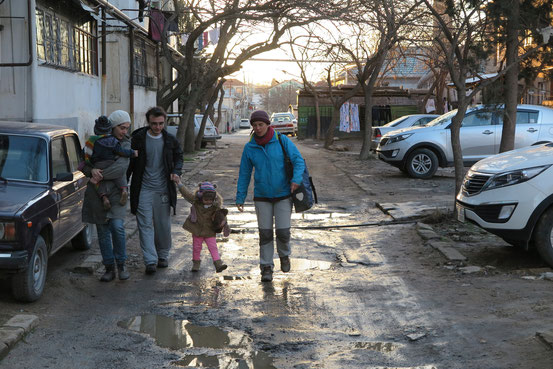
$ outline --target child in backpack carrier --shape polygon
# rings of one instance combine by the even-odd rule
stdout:
[[[223,198],[215,190],[216,186],[209,182],[202,182],[194,193],[186,188],[181,182],[178,185],[179,190],[184,198],[192,204],[189,215],[182,227],[192,234],[193,242],[193,261],[192,271],[197,273],[200,269],[202,244],[205,242],[211,255],[217,273],[221,272],[228,267],[220,258],[216,242],[216,234],[222,232],[226,238],[230,233],[230,229],[227,223],[226,216],[229,210],[222,208]]]
[[[91,137],[86,141],[84,149],[85,163],[97,169],[104,169],[110,166],[116,160],[120,157],[133,157],[137,156],[137,151],[121,147],[119,140],[111,134],[112,124],[106,116],[100,116],[95,122],[94,131],[95,135]],[[91,178],[90,182],[94,184],[97,192],[102,201],[105,210],[109,210],[112,207],[108,197],[108,187],[104,180],[100,181]],[[128,196],[126,175],[112,180],[116,186],[121,190],[120,204],[125,206]]]

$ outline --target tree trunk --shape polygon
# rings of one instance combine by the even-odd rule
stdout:
[[[372,138],[372,99],[373,89],[368,86],[364,86],[364,98],[365,108],[364,127],[365,131],[363,134],[363,141],[361,150],[359,158],[362,160],[365,160],[369,158],[371,144]]]
[[[321,140],[321,129],[322,131],[321,123],[320,104],[318,95],[315,91],[313,95],[314,97],[315,106],[316,122],[316,138],[317,140]]]
[[[340,108],[343,104],[343,103],[338,106],[339,107],[334,106],[334,109],[333,109],[331,121],[329,127],[326,132],[325,140],[325,144],[324,145],[325,149],[330,149],[330,148],[334,142],[334,132],[336,128],[340,122]]]
[[[508,151],[514,149],[514,145],[516,126],[516,115],[518,100],[518,82],[519,66],[516,60],[518,56],[518,37],[520,25],[519,12],[519,0],[510,0],[509,17],[507,21],[506,61],[506,64],[512,67],[506,72],[504,86],[505,105],[502,134],[499,152]]]

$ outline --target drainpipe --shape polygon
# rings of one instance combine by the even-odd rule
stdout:
[[[102,30],[101,43],[102,63],[101,72],[102,76],[101,81],[101,109],[102,115],[106,115],[107,111],[107,55],[106,48],[107,50],[106,44],[107,40],[106,33],[107,29],[106,22],[106,12],[105,8],[102,8]]]
[[[132,129],[135,130],[134,107],[134,75],[135,71],[134,64],[134,28],[129,26],[129,101],[129,114],[131,118],[132,124]]]

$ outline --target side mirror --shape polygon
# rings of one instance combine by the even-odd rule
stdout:
[[[67,172],[61,172],[63,173],[58,173],[54,179],[56,181],[60,181],[64,182],[69,181],[73,181],[73,173]]]

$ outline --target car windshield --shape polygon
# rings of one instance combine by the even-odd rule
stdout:
[[[385,127],[394,127],[398,125],[407,119],[409,117],[400,117],[382,126]]]
[[[18,180],[40,182],[47,182],[48,178],[48,165],[46,143],[44,139],[34,137],[15,135],[0,134],[0,177],[8,180]]]
[[[453,116],[457,113],[457,109],[456,109],[442,115],[426,124],[425,126],[429,127],[430,126],[436,126],[441,125],[450,121]]]

